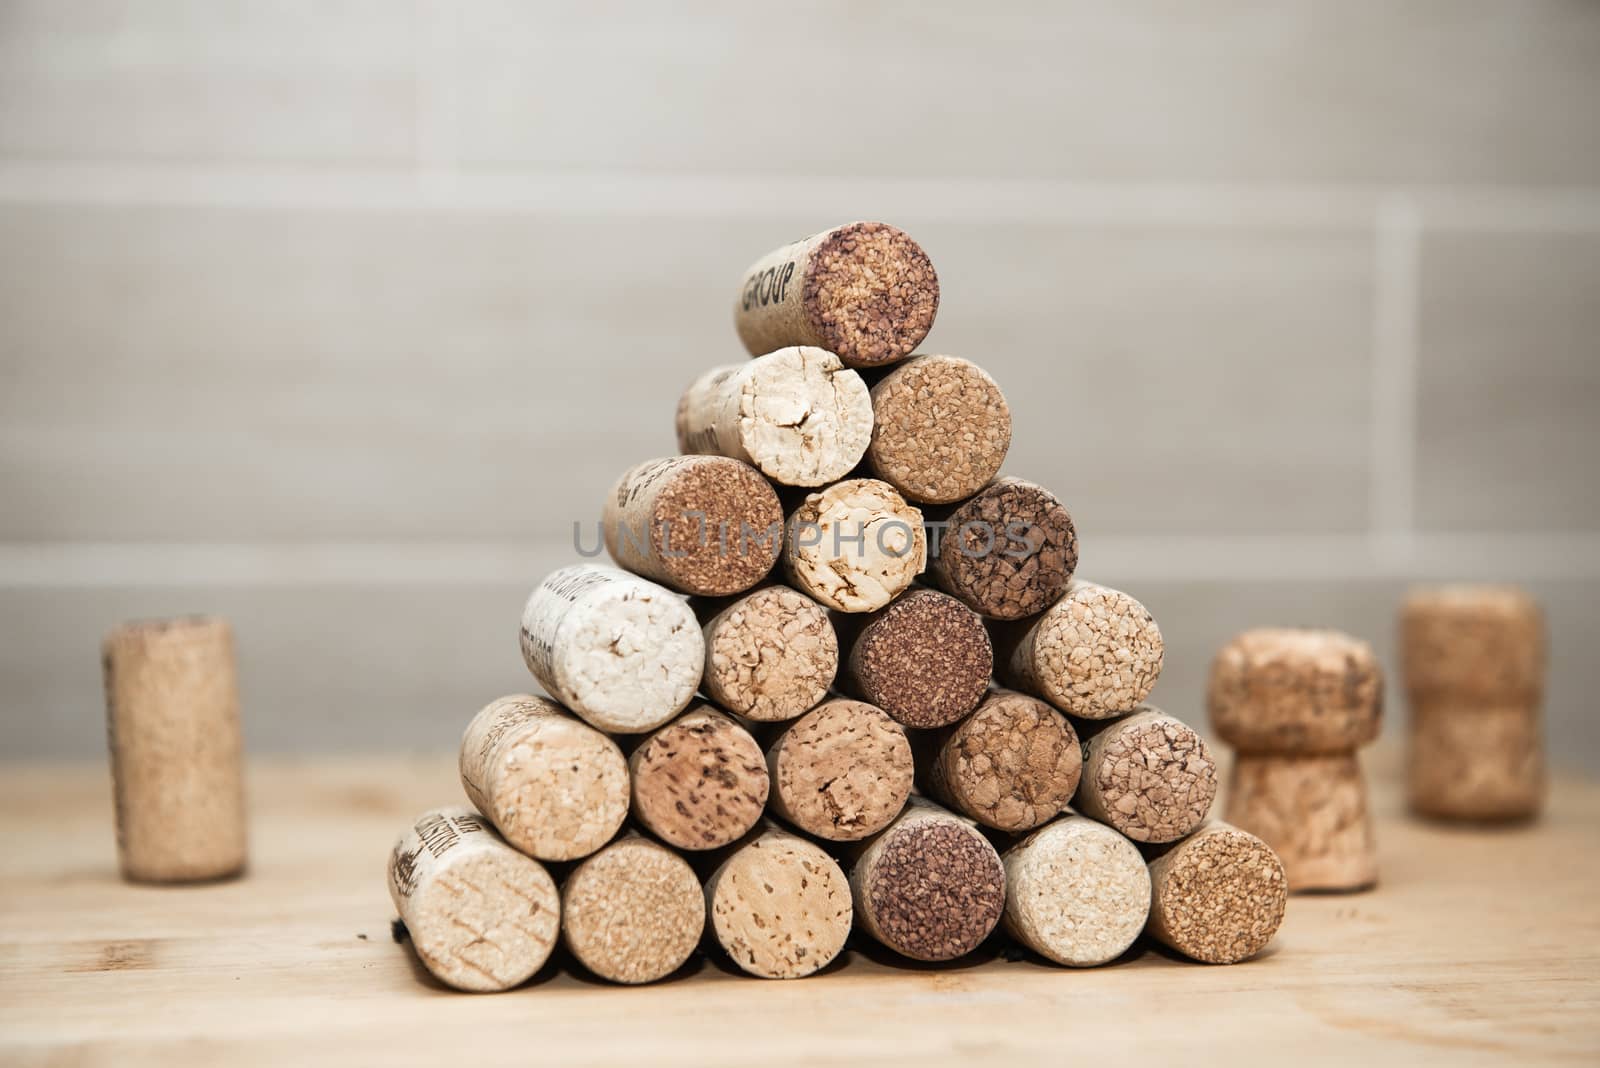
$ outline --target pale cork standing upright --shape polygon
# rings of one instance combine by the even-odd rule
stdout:
[[[1145,705],[1128,716],[1113,721],[1086,721],[1083,775],[1072,805],[1078,812],[1105,823],[1138,843],[1164,843],[1183,837],[1200,825],[1208,814],[1218,788],[1216,766],[1203,739],[1191,727],[1154,706]]]
[[[807,495],[786,523],[782,560],[789,583],[826,606],[843,612],[869,612],[882,608],[909,587],[928,562],[922,514],[887,483],[872,479],[848,479]]]
[[[994,661],[990,638],[981,619],[958,600],[931,589],[913,587],[880,611],[869,614],[842,615],[837,624],[848,648],[841,685],[846,691],[880,708],[906,727],[920,729],[939,728],[968,716],[987,692]]]
[[[1065,965],[1083,967],[1109,962],[1128,950],[1143,929],[1150,909],[1151,883],[1145,860],[1132,842],[1109,827],[1071,812],[1037,829],[1002,853],[1006,876],[1005,928],[1011,936],[1051,961]]]
[[[764,753],[746,729],[708,704],[697,704],[676,719],[645,737],[629,756],[633,817],[669,845],[688,850],[713,849],[727,844],[746,834],[761,818],[769,793],[769,775]]]
[[[1062,503],[1044,487],[1012,476],[998,479],[944,516],[945,528],[930,563],[929,576],[939,587],[981,614],[999,620],[1015,620],[1044,610],[1065,592],[1078,561],[1078,541],[1072,518]]]
[[[913,754],[903,728],[875,706],[848,699],[828,700],[787,726],[766,749],[771,782],[770,807],[772,812],[805,832],[832,841],[852,841],[866,837],[888,824],[902,810],[914,783]]]
[[[977,365],[952,355],[918,356],[893,369],[871,388],[872,428],[866,459],[872,473],[901,492],[910,501],[934,504],[950,504],[975,494],[997,475],[1010,447],[1012,428],[1010,409],[996,382]]]
[[[1078,789],[1083,763],[1079,740],[1071,724],[1062,714],[1041,700],[1011,690],[992,692],[971,716],[928,739],[926,757],[919,762],[924,788],[939,801],[987,827],[1012,833],[1041,825],[1061,813]]]
[[[729,603],[697,601],[696,607],[703,619],[705,654],[702,688],[706,695],[728,710],[758,723],[793,719],[824,700],[839,667],[839,644],[826,610],[806,595],[782,585],[764,586]]]
[[[1150,863],[1151,905],[1146,934],[1167,946],[1202,963],[1231,964],[1249,959],[1265,948],[1281,925],[1286,909],[1289,885],[1284,865],[1270,846],[1255,835],[1214,820],[1177,843],[1157,850]]]
[[[112,631],[103,642],[103,665],[119,859],[124,879],[150,882],[181,882],[237,876],[246,866],[247,844],[242,748],[232,632],[225,620],[206,617],[125,624]]]
[[[687,961],[701,938],[705,916],[705,901],[700,882],[687,862],[674,852],[638,834],[626,834],[580,863],[568,876],[561,888],[562,938],[574,957],[594,974],[614,982],[626,984],[648,983],[669,976]]]

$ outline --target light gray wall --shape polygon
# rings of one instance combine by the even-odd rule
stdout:
[[[569,556],[572,521],[592,522],[609,482],[630,463],[669,451],[676,392],[704,366],[740,358],[729,312],[740,269],[770,246],[851,217],[880,217],[909,229],[931,252],[944,284],[941,315],[925,349],[966,355],[991,369],[1014,402],[1017,434],[1009,469],[1052,485],[1072,507],[1083,537],[1083,574],[1129,588],[1157,613],[1170,647],[1158,702],[1197,718],[1209,654],[1236,629],[1262,623],[1321,623],[1353,630],[1392,652],[1395,599],[1409,578],[1523,580],[1549,607],[1554,643],[1549,715],[1557,759],[1598,766],[1600,506],[1593,475],[1600,444],[1600,5],[1576,0],[806,5],[433,2],[141,3],[0,0],[0,750],[6,757],[92,755],[103,746],[97,641],[119,619],[202,609],[236,622],[251,745],[260,752],[446,747],[483,701],[528,685],[513,633],[526,588]]]

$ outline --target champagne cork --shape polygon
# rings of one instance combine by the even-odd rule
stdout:
[[[1033,483],[1010,477],[997,480],[949,513],[937,551],[930,562],[929,575],[941,588],[981,614],[1000,620],[1012,620],[1043,611],[1064,593],[1078,561],[1078,540],[1069,512],[1052,493]]]
[[[242,749],[232,633],[225,620],[203,617],[126,624],[113,630],[103,642],[103,667],[119,861],[124,879],[145,882],[183,882],[239,875],[247,863],[247,846]]]
[[[1544,751],[1539,719],[1524,703],[1499,706],[1461,705],[1444,698],[1413,701],[1408,758],[1409,799],[1413,811],[1432,818],[1477,821],[1522,820],[1538,815],[1547,791]]]
[[[848,479],[808,495],[791,516],[784,531],[783,564],[789,583],[824,605],[845,612],[869,612],[883,607],[908,587],[926,565],[927,555],[921,513],[886,483],[871,479]]]
[[[460,756],[460,777],[469,800],[516,849],[542,860],[559,861],[585,857],[607,842],[620,827],[628,812],[629,776],[621,752],[609,738],[571,716],[551,700],[531,695],[512,695],[489,703],[472,719],[463,735]]]
[[[892,951],[911,959],[931,962],[955,959],[975,950],[999,923],[1006,900],[1006,873],[996,849],[972,823],[917,797],[894,822],[857,851],[849,874],[859,927]]]
[[[981,618],[955,599],[927,588],[912,588],[879,612],[847,618],[840,625],[852,632],[842,685],[851,693],[879,707],[907,728],[938,728],[963,718],[975,709],[987,691],[993,664],[991,641]]]
[[[530,596],[523,614],[520,636],[524,660],[539,683],[571,710],[600,730],[637,734],[660,726],[685,708],[697,689],[704,660],[704,642],[697,619],[685,601],[666,589],[615,568],[584,564],[559,569],[545,578]]]
[[[678,446],[682,453],[720,455],[742,461],[782,485],[812,487],[841,480],[861,461],[873,434],[873,401],[860,375],[844,366],[833,353],[814,347],[788,347],[760,356],[744,364],[713,369],[694,382],[679,400],[676,421]]]
[[[891,371],[871,388],[872,428],[866,459],[872,473],[901,492],[908,500],[937,504],[954,503],[976,494],[997,475],[1009,449],[1012,427],[1009,407],[995,381],[977,365],[952,355],[917,356]]]
[[[1012,937],[1044,957],[1059,964],[1082,967],[1099,965],[1116,959],[1132,945],[1144,927],[1150,910],[1151,882],[1144,858],[1129,840],[1103,824],[1069,813],[1032,832],[1002,854],[1006,881],[1005,928]]]
[[[714,596],[733,594],[750,588],[767,575],[777,558],[782,538],[783,511],[770,484],[754,468],[731,458],[716,456],[677,456],[642,463],[624,473],[606,499],[602,520],[607,551],[621,567],[685,593]]]
[[[770,787],[764,753],[744,727],[705,704],[699,704],[645,738],[630,754],[628,762],[632,784],[632,812],[636,820],[669,845],[688,850],[716,849],[741,837],[761,819]]]
[[[863,839],[887,825],[902,810],[913,785],[913,756],[903,728],[874,706],[849,699],[829,699],[785,729],[767,749],[767,765],[771,776],[771,810],[802,831],[834,842]]]
[[[1281,859],[1292,890],[1359,890],[1377,882],[1376,846],[1361,769],[1353,751],[1344,753],[1316,753],[1304,755],[1237,753],[1230,776],[1227,803],[1227,819],[1245,821],[1254,833],[1270,844]]]
[[[823,700],[839,669],[839,646],[826,610],[801,592],[775,585],[758,589],[724,606],[720,602],[703,627],[705,654],[702,689],[715,703],[756,722],[791,720]]]
[[[538,862],[507,846],[480,815],[458,805],[433,810],[421,815],[396,843],[388,863],[389,892],[419,959],[437,979],[457,989],[475,992],[503,991],[523,983],[543,966],[555,946],[560,925],[560,902],[554,880]]]
[[[930,758],[918,763],[924,771],[924,787],[938,800],[983,825],[1003,831],[1016,832],[1038,826],[1062,812],[1078,789],[1083,762],[1079,741],[1070,723],[1055,709],[1033,697],[1007,690],[991,693],[971,716],[935,737]]]
[[[1401,612],[1401,640],[1405,687],[1414,699],[1441,695],[1466,703],[1507,706],[1514,704],[1537,705],[1543,694],[1546,651],[1543,619],[1538,605],[1527,593],[1514,587],[1462,585],[1409,591]]]
[[[1205,820],[1217,791],[1216,766],[1203,740],[1192,728],[1159,709],[1146,705],[1123,719],[1093,724],[1085,746],[1082,779],[1072,805],[1078,812],[1109,825],[1137,843],[1167,843],[1190,833]]]
[[[1151,937],[1182,954],[1203,963],[1232,964],[1252,958],[1268,944],[1280,926],[1286,909],[1288,885],[1283,865],[1270,846],[1256,836],[1214,820],[1181,841],[1165,849],[1150,862],[1151,898],[1150,916],[1146,931]]]
[[[837,354],[846,365],[857,367],[881,366],[909,356],[930,330],[939,304],[939,282],[927,254],[906,234],[882,222],[854,222],[812,236],[767,254],[746,270],[735,305],[735,326],[745,347],[753,356],[791,345],[815,346]]]
[[[672,974],[686,962],[697,946],[704,928],[705,902],[700,882],[686,860],[670,850],[635,833],[616,840],[580,863],[570,874],[561,889],[563,940],[573,955],[587,969],[602,978],[624,984],[649,983]]]
[[[1145,607],[1126,593],[1073,578],[1064,596],[1038,617],[996,627],[998,675],[1005,684],[1047,700],[1066,713],[1083,719],[1100,720],[1127,714],[1146,701],[1163,667],[1164,643],[1158,625]]]
[[[745,840],[729,849],[705,884],[705,898],[712,936],[733,962],[744,971],[761,978],[790,979],[808,976],[832,962],[842,951],[852,926],[853,910],[849,883],[839,865],[820,847],[766,823]]]

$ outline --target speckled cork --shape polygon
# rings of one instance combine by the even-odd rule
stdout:
[[[1362,773],[1353,751],[1348,753],[1295,755],[1238,753],[1230,773],[1225,819],[1267,841],[1282,860],[1291,890],[1351,891],[1369,888],[1377,882],[1376,846]]]
[[[1547,776],[1540,719],[1536,709],[1522,704],[1500,705],[1458,704],[1445,697],[1413,701],[1407,762],[1409,799],[1413,811],[1431,818],[1480,822],[1524,820],[1538,815],[1547,794]]]
[[[729,602],[701,602],[696,606],[704,621],[705,662],[701,689],[714,701],[730,711],[757,722],[786,721],[821,703],[837,674],[840,657],[838,640],[826,610],[806,595],[787,587],[771,584]]]
[[[681,849],[698,850],[718,848],[740,838],[760,821],[769,793],[769,776],[764,754],[751,734],[729,717],[702,703],[646,737],[631,753],[628,760],[632,789],[632,812],[635,819],[664,842]]]
[[[747,973],[761,978],[792,979],[811,975],[833,961],[843,949],[852,926],[853,908],[849,883],[837,862],[817,845],[765,823],[742,842],[730,848],[705,883],[705,897],[711,934],[733,963]]]
[[[891,371],[871,388],[872,430],[866,457],[871,473],[892,485],[911,501],[939,504],[955,503],[977,493],[998,474],[1010,446],[1012,427],[1010,409],[996,382],[983,370],[968,360],[946,355],[917,356]]]
[[[761,473],[739,460],[718,456],[680,456],[648,461],[625,472],[607,496],[601,521],[608,553],[621,567],[685,593],[714,596],[738,593],[755,585],[771,570],[780,549],[783,514],[776,494]]]
[[[816,346],[836,354],[851,367],[882,366],[910,355],[931,329],[939,305],[939,282],[928,256],[907,234],[885,223],[862,221],[839,226],[778,249],[758,260],[745,272],[734,307],[736,330],[752,356],[794,345]]]
[[[804,832],[832,841],[852,841],[867,837],[887,825],[902,810],[913,784],[913,756],[903,728],[878,708],[856,700],[833,699],[818,706],[782,731],[766,751],[771,783],[770,806],[773,812]]]
[[[873,404],[866,385],[857,372],[846,368],[832,352],[810,347],[788,347],[760,356],[744,364],[716,368],[699,377],[680,398],[675,421],[680,452],[730,457],[748,463],[774,482],[790,486],[815,487],[842,479],[859,463],[873,435]]]
[[[1152,615],[1139,601],[1124,592],[1074,578],[1063,596],[1039,616],[995,626],[997,675],[1005,684],[1047,700],[1062,711],[1079,718],[1098,720],[1128,714],[1145,701],[1158,679],[1164,662],[1164,640]]]
[[[1073,807],[1082,814],[1105,823],[1139,843],[1167,843],[1190,833],[1205,820],[1217,791],[1217,770],[1205,742],[1192,728],[1156,707],[1146,705],[1123,719],[1092,724],[1084,750],[1084,767]]]
[[[924,788],[942,803],[985,826],[1015,833],[1040,825],[1062,812],[1078,788],[1084,760],[1074,728],[1060,712],[1036,698],[1006,690],[990,694],[972,715],[930,739],[930,758],[919,762]]]
[[[548,959],[558,938],[561,909],[556,885],[541,864],[505,844],[480,815],[463,807],[447,807],[423,813],[398,840],[387,863],[390,894],[419,959],[438,980],[458,989],[476,993],[508,990],[530,978]]]
[[[516,849],[542,860],[571,860],[587,855],[602,846],[617,832],[629,810],[629,772],[620,750],[608,737],[573,717],[553,701],[533,695],[511,695],[489,703],[471,720],[463,736],[459,761],[461,781],[470,801]]]
[[[842,685],[845,689],[880,708],[906,727],[921,729],[941,727],[963,718],[975,709],[987,691],[994,662],[990,640],[982,619],[956,599],[929,589],[913,587],[887,607],[869,615],[846,617],[846,622],[860,621],[859,627],[851,627]]]
[[[1543,696],[1546,644],[1542,614],[1536,600],[1516,587],[1459,585],[1410,590],[1402,607],[1400,625],[1405,688],[1415,698],[1439,695],[1488,705],[1537,704]]]
[[[1288,885],[1284,868],[1274,850],[1258,837],[1219,821],[1212,821],[1181,841],[1165,849],[1150,862],[1151,906],[1146,934],[1182,954],[1203,963],[1232,964],[1247,960],[1265,948],[1277,931],[1286,912]]]
[[[1144,927],[1150,910],[1151,882],[1144,858],[1130,840],[1103,824],[1069,813],[1039,828],[1002,853],[1006,877],[1005,929],[1012,937],[1054,963],[1084,968],[1112,961],[1129,949]]]
[[[1337,631],[1294,628],[1259,628],[1239,634],[1219,651],[1212,664],[1208,688],[1208,711],[1212,725],[1221,738],[1244,752],[1335,753],[1351,750],[1375,739],[1379,729],[1383,690],[1382,672],[1370,644]]]
[[[787,520],[782,559],[788,583],[826,606],[847,613],[876,611],[907,589],[928,562],[922,514],[887,483],[872,479],[848,479],[807,495]]]
[[[945,524],[937,549],[930,559],[929,576],[942,589],[984,616],[1011,621],[1045,610],[1065,592],[1078,561],[1078,540],[1070,513],[1053,494],[1038,485],[1011,476],[995,481],[943,517]]]
[[[636,834],[625,835],[583,861],[570,873],[561,888],[563,941],[576,959],[593,974],[616,983],[633,984],[653,982],[672,974],[687,961],[703,935],[705,902],[700,881],[686,861],[671,850]]]

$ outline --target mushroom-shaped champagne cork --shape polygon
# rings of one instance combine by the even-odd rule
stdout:
[[[976,493],[997,475],[1010,446],[1012,425],[1009,407],[994,379],[972,362],[949,355],[918,356],[893,369],[871,388],[872,431],[866,458],[873,475],[891,484],[911,501],[939,504],[955,503]]]
[[[1109,721],[1084,721],[1082,725],[1086,738],[1082,776],[1073,805],[1077,812],[1105,823],[1138,843],[1170,843],[1192,831],[1206,819],[1217,790],[1217,776],[1214,762],[1202,738],[1187,724],[1155,707],[1146,704],[1127,717]]]
[[[966,717],[978,706],[988,688],[994,662],[990,638],[981,618],[956,599],[930,589],[918,587],[908,590],[885,608],[870,614],[840,615],[837,622],[847,650],[840,685],[850,693],[877,706],[906,727],[922,729],[941,727]]]
[[[826,610],[806,595],[782,585],[765,586],[731,601],[696,601],[696,608],[702,618],[705,652],[702,691],[724,708],[755,722],[772,722],[792,719],[823,701],[837,674],[840,658],[837,637]]]
[[[901,810],[911,792],[914,777],[913,754],[903,728],[879,709],[863,702],[841,698],[824,702],[783,729],[766,749],[771,783],[770,803],[771,811],[804,832],[831,841],[855,841],[884,828]]]
[[[1183,955],[1204,963],[1234,964],[1256,956],[1270,941],[1283,921],[1289,885],[1283,864],[1272,848],[1258,837],[1219,821],[1211,821],[1177,843],[1156,849],[1149,864],[1151,903],[1147,934]]]
[[[669,976],[687,961],[702,936],[705,914],[705,901],[699,879],[682,856],[640,835],[629,832],[580,863],[568,876],[561,889],[563,940],[575,958],[593,973],[608,980],[626,984],[648,983]]]
[[[669,845],[688,850],[716,849],[741,837],[760,821],[769,793],[769,775],[764,753],[750,734],[733,719],[701,703],[644,738],[629,756],[633,818]]]
[[[1213,730],[1237,749],[1227,797],[1227,821],[1264,839],[1281,858],[1292,889],[1351,890],[1372,886],[1377,877],[1374,835],[1356,750],[1378,736],[1384,682],[1375,656],[1368,643],[1336,631],[1265,627],[1242,633],[1222,648],[1213,661],[1208,689],[1208,707]]]
[[[1042,611],[1064,594],[1078,561],[1078,540],[1071,516],[1059,500],[1045,488],[1012,476],[995,481],[945,515],[937,551],[930,560],[929,575],[938,586],[984,616],[1011,621]]]
[[[1133,944],[1145,925],[1150,910],[1151,884],[1146,862],[1132,842],[1108,826],[1069,812],[1036,830],[1002,853],[1006,876],[1005,928],[1012,937],[1055,963],[1081,967],[1102,964],[1117,958]]]
[[[782,560],[789,583],[828,607],[847,613],[873,611],[884,607],[909,586],[928,561],[921,513],[888,484],[874,479],[848,479],[807,495],[791,515],[785,527]]]
[[[1083,762],[1079,740],[1067,718],[1043,701],[1014,691],[994,691],[969,718],[926,739],[926,757],[918,762],[925,790],[942,803],[985,826],[1004,831],[1019,832],[1045,823],[1063,810],[1078,789]]]
[[[815,346],[836,354],[849,367],[872,367],[893,363],[911,354],[931,329],[939,302],[939,282],[927,254],[905,233],[885,223],[864,221],[846,224],[783,247],[759,259],[744,274],[735,304],[735,325],[742,342],[753,356],[787,346]]]

